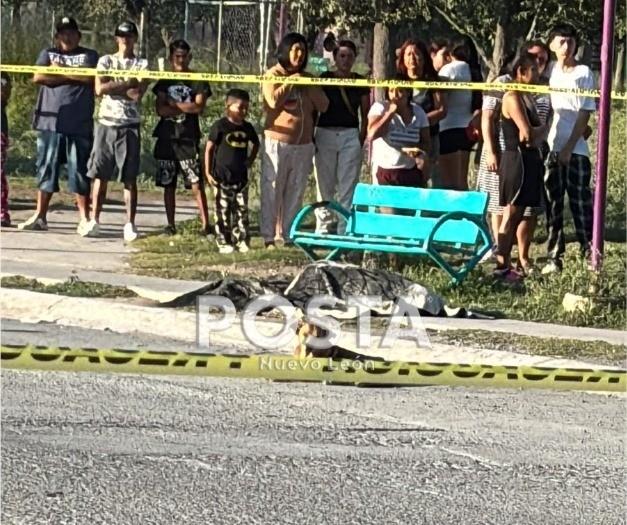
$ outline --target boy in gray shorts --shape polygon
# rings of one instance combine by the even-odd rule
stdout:
[[[117,53],[103,56],[98,61],[97,70],[129,70],[129,77],[96,77],[95,86],[96,95],[102,97],[94,139],[94,144],[89,161],[88,175],[93,181],[92,201],[94,217],[90,224],[91,230],[97,234],[99,229],[99,219],[106,193],[108,181],[115,176],[124,184],[124,198],[126,207],[127,221],[124,227],[124,241],[130,242],[136,239],[138,235],[135,223],[137,203],[137,188],[136,179],[139,171],[140,153],[140,119],[139,104],[149,84],[148,79],[142,80],[132,77],[132,72],[147,70],[147,61],[134,55],[134,47],[138,37],[137,27],[131,22],[124,22],[115,29],[115,38],[118,48]]]

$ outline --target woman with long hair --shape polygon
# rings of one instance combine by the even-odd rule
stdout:
[[[324,86],[323,89],[329,101],[329,108],[319,116],[315,132],[315,159],[317,190],[317,197],[319,201],[337,200],[343,207],[350,208],[355,187],[360,178],[362,159],[362,147],[366,138],[367,126],[367,117],[370,106],[370,92],[369,88]],[[324,78],[364,78],[352,71],[358,49],[351,40],[340,40],[335,46],[333,53],[336,69],[320,75]],[[317,231],[328,233],[332,230],[333,214],[325,209],[320,209],[315,211],[317,216]],[[345,226],[344,220],[338,224],[338,233],[343,233]]]
[[[514,238],[525,208],[541,205],[543,162],[540,148],[548,127],[541,124],[532,95],[515,91],[507,91],[504,95],[501,107],[500,118],[504,146],[499,165],[499,196],[500,204],[503,208],[503,215],[498,234],[497,265],[494,276],[508,280],[516,280],[521,276],[511,270],[511,251]],[[537,60],[533,55],[527,53],[520,56],[515,62],[512,68],[512,81],[521,84],[536,84],[539,80]]]
[[[500,129],[500,111],[503,92],[496,91],[484,94],[482,108],[481,123],[484,142],[480,160],[477,182],[477,189],[489,194],[488,209],[493,236],[496,241],[503,214],[503,209],[499,202],[499,180],[498,169],[501,152],[504,148],[502,133]],[[518,258],[517,269],[526,275],[533,273],[534,269],[530,256],[530,247],[537,221],[537,216],[543,213],[544,207],[542,205],[535,207],[526,207],[516,232],[516,236],[518,248]],[[520,54],[529,53],[536,58],[539,76],[539,85],[548,83],[546,76],[549,54],[547,45],[538,40],[526,42],[521,48]],[[542,124],[547,124],[551,114],[550,99],[549,94],[536,94],[534,98],[536,111]],[[511,66],[516,57],[512,55],[507,61],[500,75],[493,81],[499,83],[512,81]],[[548,146],[543,140],[541,151],[545,160]]]
[[[397,73],[400,77],[406,80],[423,81],[437,81],[438,77],[425,43],[418,39],[412,38],[405,41],[398,51],[396,63]],[[441,89],[413,89],[412,102],[419,105],[425,112],[429,121],[430,127],[431,148],[430,159],[431,170],[433,170],[438,159],[439,151],[439,123],[446,115],[446,96]]]
[[[303,86],[280,82],[262,84],[265,115],[261,184],[261,233],[267,248],[274,248],[275,238],[281,239],[288,231],[294,217],[301,206],[308,178],[313,167],[314,146],[313,142],[314,122],[314,112],[326,112],[329,102],[321,87],[314,86]],[[286,78],[304,76],[308,58],[307,42],[304,36],[298,33],[288,33],[280,42],[277,52],[278,63],[267,71],[266,75]]]
[[[447,189],[468,190],[468,170],[470,153],[477,139],[476,135],[473,130],[478,127],[478,120],[480,112],[480,106],[476,107],[477,103],[472,91],[456,89],[447,94],[447,110],[446,115],[440,122],[440,157],[439,161],[440,175],[439,187]],[[434,67],[438,72],[441,79],[450,81],[469,82],[473,81],[473,74],[470,67],[471,53],[467,44],[463,41],[453,44],[449,44],[445,41],[435,40],[430,49]]]

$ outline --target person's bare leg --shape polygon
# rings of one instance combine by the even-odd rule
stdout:
[[[533,239],[534,232],[537,224],[537,216],[532,216],[530,217],[523,217],[517,228],[516,233],[518,243],[519,261],[522,268],[524,269],[530,265],[530,246]]]
[[[455,189],[457,185],[458,159],[457,151],[454,153],[444,154],[439,157],[439,175],[437,184],[437,188],[442,189]]]
[[[491,228],[495,244],[497,243],[500,227],[502,220],[503,214],[490,213]]]
[[[169,226],[175,227],[175,214],[176,204],[175,200],[176,186],[173,184],[168,186],[164,187],[164,202],[166,217],[167,222]]]
[[[127,218],[127,223],[130,223],[135,226],[135,221],[137,208],[138,196],[137,185],[135,181],[131,183],[125,183],[124,190],[124,196]]]
[[[47,214],[49,206],[53,193],[45,192],[41,190],[38,190],[37,197],[37,205],[36,212],[37,216],[45,222],[47,222]]]
[[[209,219],[207,199],[205,191],[203,186],[197,183],[192,185],[192,189],[199,211],[202,229],[206,234],[210,234],[209,223]]]
[[[85,195],[75,194],[76,198],[76,202],[79,213],[79,220],[85,222],[89,221],[90,211],[90,198],[89,194]]]
[[[470,156],[470,152],[466,151],[457,152],[459,160],[458,162],[457,183],[457,188],[456,189],[465,191],[468,190],[468,173]]]
[[[503,208],[503,214],[498,237],[497,268],[502,269],[509,268],[511,264],[511,252],[513,241],[518,224],[524,210],[522,207],[510,205]]]
[[[102,210],[107,190],[108,182],[100,179],[96,178],[93,181],[92,194],[93,218],[98,224],[100,221],[100,214]]]

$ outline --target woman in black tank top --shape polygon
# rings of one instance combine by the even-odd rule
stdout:
[[[547,130],[546,126],[541,125],[535,109],[534,102],[530,95],[514,91],[509,91],[504,94],[501,112],[501,126],[504,138],[505,146],[499,166],[500,188],[500,205],[504,207],[498,235],[497,267],[495,271],[495,276],[509,280],[516,280],[521,277],[512,271],[510,257],[514,236],[526,206],[539,206],[541,199],[542,177],[543,170],[542,159],[539,147]],[[528,84],[537,83],[539,77],[536,60],[532,55],[524,54],[513,65],[513,82]]]

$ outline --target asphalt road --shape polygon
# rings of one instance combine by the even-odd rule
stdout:
[[[627,426],[624,397],[548,391],[474,390],[459,388],[362,388],[241,380],[119,375],[2,371],[2,524],[239,524],[501,524],[625,524],[625,437]],[[112,345],[158,348],[159,340],[45,325],[2,324],[4,343],[39,342],[77,346],[102,339]]]

